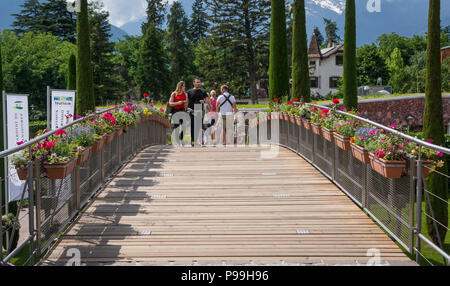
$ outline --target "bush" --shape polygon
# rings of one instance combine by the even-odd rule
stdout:
[[[30,138],[32,138],[36,137],[38,131],[46,129],[47,125],[47,122],[45,121],[33,121],[32,123],[31,121],[29,126],[30,132]]]

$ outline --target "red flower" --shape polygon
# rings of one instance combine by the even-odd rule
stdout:
[[[287,103],[288,105],[292,105],[293,103],[293,101],[288,101]]]
[[[165,112],[164,108],[160,108],[161,113],[162,112]]]
[[[335,104],[339,104],[340,103],[339,99],[336,98],[331,101]]]
[[[58,136],[62,136],[67,134],[68,133],[64,130],[57,130],[55,134]]]
[[[278,102],[278,98],[274,98],[274,100],[273,98],[274,102]]]
[[[19,141],[21,142],[17,142],[18,147],[19,146],[24,144],[24,141]]]
[[[143,95],[144,98],[148,97],[148,95],[149,94],[145,93]]]
[[[123,110],[128,113],[131,113],[131,108],[127,106],[126,107],[125,106]]]
[[[300,99],[296,98],[295,97],[294,102],[299,102],[299,100]]]

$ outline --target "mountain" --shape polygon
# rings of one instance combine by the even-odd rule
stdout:
[[[117,42],[123,39],[123,38],[129,34],[122,29],[113,25],[111,25],[111,34],[112,34],[111,38],[110,38],[112,42]]]
[[[423,35],[427,32],[428,0],[381,0],[381,12],[369,13],[366,8],[368,0],[356,0],[357,16],[357,41],[358,45],[374,42],[381,34],[395,32],[400,35],[409,37],[415,34]],[[345,0],[306,0],[307,18],[307,31],[310,36],[315,26],[319,27],[325,36],[324,29],[323,17],[329,18],[337,22],[341,38],[344,38],[345,8]],[[11,14],[20,12],[20,5],[24,0],[0,0],[0,30],[8,28],[14,19]],[[139,20],[129,21],[119,27],[112,27],[113,36],[112,39],[116,40],[121,37],[126,33],[130,35],[141,35],[141,23],[145,21],[145,17],[137,17]],[[446,26],[450,25],[450,5],[443,5],[450,0],[441,0],[441,25]],[[121,9],[120,12],[130,8],[131,2],[139,1],[108,0],[109,3],[114,3],[116,9]],[[188,15],[192,14],[192,5],[195,0],[179,0],[183,5]],[[141,16],[143,11],[139,11]]]

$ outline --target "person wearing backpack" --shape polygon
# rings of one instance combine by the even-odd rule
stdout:
[[[229,89],[228,86],[224,85],[221,88],[221,90],[222,94],[218,97],[216,105],[216,109],[219,114],[221,115],[222,119],[222,130],[224,145],[226,144],[226,132],[227,134],[226,125],[227,127],[226,121],[227,115],[234,114],[238,112],[235,97],[229,93]],[[234,142],[234,138],[233,136],[233,140]]]

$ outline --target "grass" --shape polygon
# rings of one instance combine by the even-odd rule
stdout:
[[[30,243],[28,242],[18,253],[18,254],[9,261],[9,263],[15,266],[29,266],[30,256],[29,258],[30,250]],[[41,254],[41,256],[35,259],[35,264],[43,258],[45,254]],[[3,251],[3,257],[6,257],[6,253],[7,252]],[[36,248],[36,240],[34,244]]]
[[[422,241],[421,244],[421,252],[426,259],[421,258],[421,266],[431,266],[427,261],[428,260],[435,266],[445,266],[442,256],[434,250],[427,244]],[[373,214],[379,217],[388,217],[389,215],[385,209],[380,206],[376,206],[372,205],[370,209]],[[430,239],[430,237],[427,232],[427,228],[426,219],[425,213],[422,213],[422,232],[426,237]],[[444,243],[444,250],[448,253],[450,253],[450,232],[447,233]],[[416,260],[415,254],[411,254],[402,246],[397,242],[395,242],[411,260]],[[395,229],[396,225],[395,226],[396,221],[393,218],[390,223],[383,221],[384,224],[390,229]],[[402,216],[407,216],[408,212],[408,206],[402,209]],[[426,205],[426,200],[422,204],[423,211],[425,211]],[[403,226],[402,230],[410,232],[407,228]],[[414,204],[414,216],[415,212],[416,204]],[[388,235],[389,235],[384,229],[382,230]],[[377,222],[376,224],[381,227]],[[450,208],[449,213],[450,215]]]

